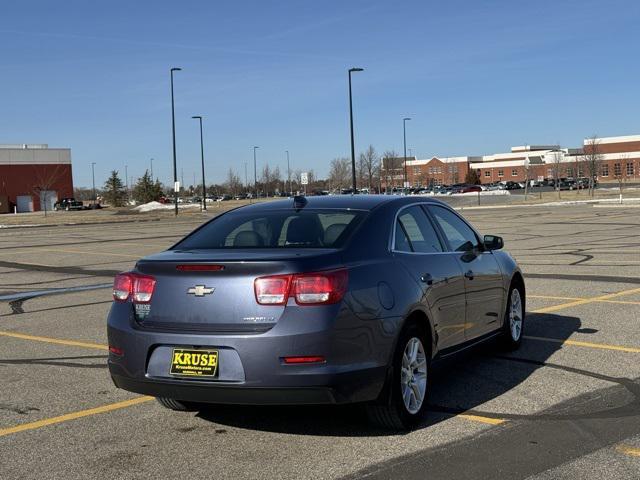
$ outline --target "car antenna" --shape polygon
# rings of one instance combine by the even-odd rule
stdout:
[[[308,201],[305,197],[300,195],[296,195],[293,199],[293,206],[295,210],[299,210],[303,208],[307,205]]]

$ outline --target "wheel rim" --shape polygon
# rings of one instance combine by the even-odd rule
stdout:
[[[509,315],[510,326],[511,336],[514,341],[519,341],[522,331],[523,316],[522,307],[522,303],[520,294],[518,289],[513,289],[511,293],[511,302],[510,306]]]
[[[406,409],[409,413],[414,414],[420,410],[424,401],[427,383],[427,361],[424,347],[420,339],[413,337],[407,342],[403,353],[401,371],[401,386],[403,401]]]

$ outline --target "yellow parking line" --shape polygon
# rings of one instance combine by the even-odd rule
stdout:
[[[532,311],[535,313],[548,313],[567,308],[596,302],[601,301],[610,300],[620,296],[633,294],[640,293],[640,288],[632,289],[614,293],[604,295],[596,297],[591,297],[568,302],[561,304],[543,308]]]
[[[633,301],[611,300],[602,299],[600,300],[595,300],[589,297],[562,297],[558,296],[538,295],[532,295],[530,294],[526,296],[529,298],[543,299],[556,300],[566,300],[573,301],[588,300],[589,302],[600,303],[607,303],[629,305],[640,305],[640,301]]]
[[[564,345],[568,345],[599,349],[619,351],[630,353],[640,353],[640,348],[606,344],[587,342],[572,340],[565,340],[553,338],[533,336],[523,336],[525,339],[548,342],[557,343]]]
[[[475,415],[471,414],[459,414],[457,416],[465,419],[481,423],[493,425],[498,425],[506,422],[506,420],[502,419]]]
[[[626,445],[617,445],[616,450],[622,453],[627,455],[636,457],[640,457],[640,448],[636,448]]]
[[[7,435],[40,428],[81,418],[125,408],[147,402],[153,399],[153,397],[143,396],[128,400],[79,411],[28,423],[6,428],[0,429],[0,437]]]
[[[0,331],[0,336],[11,337],[26,340],[30,340],[62,345],[83,347],[104,350],[108,350],[108,346],[94,343],[84,342],[46,337],[30,335],[14,332]]]

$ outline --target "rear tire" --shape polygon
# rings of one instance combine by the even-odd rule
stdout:
[[[197,403],[181,401],[165,397],[156,397],[156,400],[164,407],[171,410],[176,411],[183,411],[187,412],[192,411],[199,411],[202,407]]]
[[[427,337],[417,324],[411,323],[405,327],[400,336],[393,359],[392,372],[383,390],[386,394],[378,402],[366,405],[366,410],[369,420],[373,423],[386,429],[397,430],[408,430],[418,424],[425,417],[429,388],[430,376],[430,345],[427,341]]]
[[[512,351],[517,349],[521,346],[524,329],[525,317],[525,298],[524,287],[519,284],[512,284],[510,288],[507,300],[507,304],[503,323],[501,339],[501,345],[503,349]]]

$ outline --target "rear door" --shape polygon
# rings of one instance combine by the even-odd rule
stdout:
[[[423,293],[422,301],[426,304],[431,314],[437,336],[439,350],[451,347],[464,341],[465,305],[465,292],[462,271],[454,256],[447,252],[431,221],[418,204],[401,209],[396,218],[393,253],[401,262],[421,288]]]
[[[504,308],[504,301],[505,293],[502,278],[502,274],[497,261],[492,252],[484,250],[481,242],[475,232],[461,217],[451,210],[445,207],[437,205],[430,205],[428,209],[446,240],[450,252],[454,255],[464,274],[464,281],[466,293],[466,323],[465,336],[468,341],[493,331],[499,327],[501,314]]]

